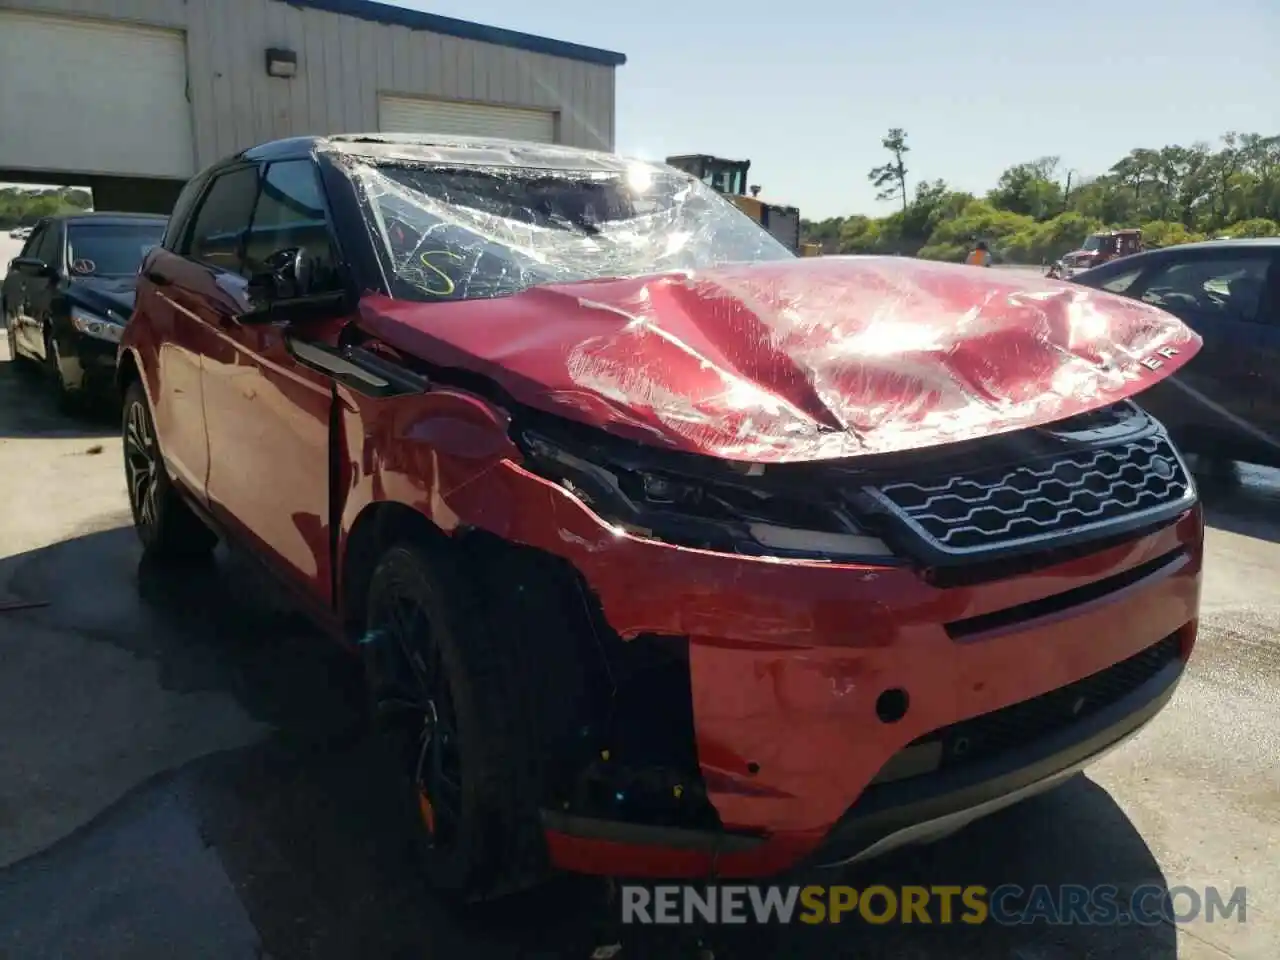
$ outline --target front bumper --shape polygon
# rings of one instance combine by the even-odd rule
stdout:
[[[908,782],[869,787],[827,837],[814,858],[823,865],[833,866],[864,860],[907,845],[940,839],[980,818],[1056,786],[1137,734],[1170,701],[1183,672],[1183,660],[1172,659],[1147,681],[1090,716],[1024,746],[968,768],[928,778],[925,783]]]
[[[61,372],[68,389],[75,392],[97,395],[109,395],[114,386],[118,344],[73,330],[63,333],[58,343],[61,356]]]
[[[868,788],[813,850],[802,838],[791,836],[760,838],[711,832],[650,828],[544,812],[543,820],[554,862],[576,872],[673,877],[747,876],[771,873],[795,864],[776,865],[796,855],[812,866],[835,867],[867,860],[906,846],[939,840],[982,818],[1055,787],[1135,736],[1171,699],[1183,672],[1183,660],[1170,662],[1146,682],[1090,717],[1016,750],[953,773]]]
[[[764,876],[813,860],[846,860],[945,830],[1051,784],[1137,729],[1164,703],[1194,643],[1200,590],[1202,516],[1196,507],[1160,528],[1050,566],[972,585],[934,586],[914,569],[727,555],[644,540],[609,526],[563,489],[506,460],[455,485],[442,469],[429,505],[438,518],[442,488],[454,521],[561,557],[581,573],[610,628],[625,641],[652,635],[683,638],[687,646],[698,767],[723,830],[708,832],[579,817],[561,810],[543,814],[552,863],[568,871],[635,876]],[[932,775],[872,785],[908,748],[935,733],[1049,694],[1143,654],[1162,642],[1175,648],[1167,671],[1089,715],[967,771],[972,780],[953,785]],[[905,711],[886,720],[885,694],[896,698]]]

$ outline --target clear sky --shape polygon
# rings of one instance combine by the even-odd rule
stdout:
[[[661,159],[668,154],[705,153],[752,161],[751,178],[768,198],[797,205],[806,218],[888,211],[874,199],[866,171],[886,158],[879,141],[891,125],[908,130],[908,180],[943,178],[957,188],[982,193],[1013,163],[1053,154],[1083,174],[1099,173],[1134,147],[1212,141],[1227,130],[1280,134],[1280,0],[930,0],[872,5],[858,0],[809,0],[805,2],[650,0],[611,3],[603,0],[393,0],[400,5],[624,52],[629,62],[617,72],[618,151]]]

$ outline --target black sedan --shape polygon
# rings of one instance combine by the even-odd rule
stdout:
[[[1126,257],[1074,275],[1073,282],[1143,300],[1174,314],[1198,332],[1205,342],[1201,353],[1178,374],[1142,394],[1139,401],[1167,424],[1184,450],[1221,463],[1240,461],[1280,467],[1280,238],[1215,241],[1174,246]]]
[[[0,291],[0,307],[5,315],[11,358],[37,360],[45,366],[62,402],[69,405],[82,397],[107,393],[113,383],[117,343],[133,308],[137,270],[145,253],[162,241],[167,221],[163,216],[108,213],[85,213],[44,219],[36,225],[18,257],[11,261]]]

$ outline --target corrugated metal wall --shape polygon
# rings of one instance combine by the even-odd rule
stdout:
[[[0,8],[86,16],[185,30],[198,167],[255,143],[286,136],[378,130],[378,93],[424,96],[558,111],[558,139],[567,145],[611,149],[614,143],[615,69],[609,67],[290,6],[279,0],[0,0]],[[263,51],[272,46],[294,49],[299,55],[299,76],[286,80],[266,76]]]

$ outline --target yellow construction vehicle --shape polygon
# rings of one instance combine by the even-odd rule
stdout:
[[[734,161],[707,155],[680,155],[666,158],[666,163],[690,174],[722,194],[789,248],[801,256],[821,255],[821,247],[817,244],[801,242],[800,213],[796,207],[769,203],[758,198],[760,186],[748,185],[747,178],[751,160]]]

